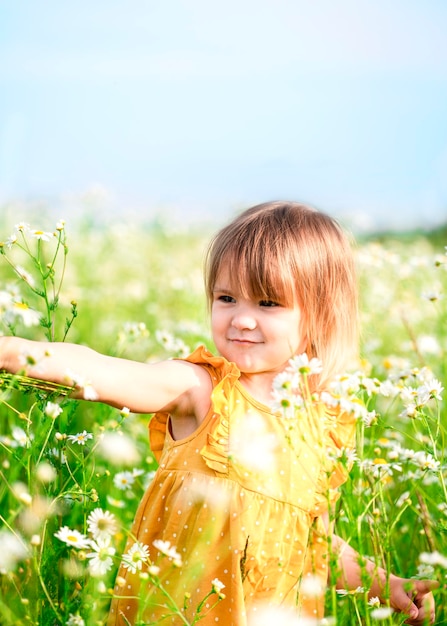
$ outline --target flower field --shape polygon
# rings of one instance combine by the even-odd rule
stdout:
[[[447,624],[447,413],[444,399],[447,376],[447,243],[437,244],[422,235],[406,239],[366,240],[358,244],[357,254],[361,291],[362,331],[361,360],[334,385],[331,397],[357,415],[358,449],[346,455],[346,463],[352,466],[348,482],[343,486],[334,521],[337,533],[361,553],[388,571],[409,578],[436,578],[437,625]],[[14,376],[0,374],[0,611],[2,626],[105,625],[118,565],[122,562],[150,585],[162,587],[157,562],[148,562],[147,546],[135,542],[126,553],[125,547],[135,510],[156,469],[147,438],[147,418],[100,404],[69,399],[70,388],[36,383],[22,376]],[[112,224],[103,227],[80,221],[74,226],[45,219],[46,224],[0,223],[0,334],[18,334],[29,338],[84,343],[101,352],[143,361],[189,354],[200,342],[212,349],[202,279],[202,259],[210,233],[202,229],[174,229],[159,222],[151,225]],[[326,617],[321,624],[347,626],[358,624],[403,624],[406,618],[367,598],[366,585],[354,591],[335,589],[335,562],[326,596]],[[195,616],[185,607],[168,606],[176,624],[192,625],[209,612],[226,591],[216,578]],[[177,547],[158,542],[159,559],[169,559],[173,568],[182,561]],[[95,393],[86,381],[78,380],[87,400]],[[271,624],[271,613],[255,625]],[[23,354],[24,366],[34,355]],[[269,454],[260,441],[260,454]],[[313,622],[296,620],[304,626]]]

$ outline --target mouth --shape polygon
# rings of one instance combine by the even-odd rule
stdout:
[[[230,341],[235,344],[238,345],[245,346],[256,345],[260,342],[242,338],[231,338]]]

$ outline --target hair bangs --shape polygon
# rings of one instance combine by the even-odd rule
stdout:
[[[228,249],[225,255],[222,267],[228,268],[230,280],[235,282],[243,296],[256,300],[269,300],[285,306],[293,306],[296,300],[295,295],[295,287],[291,270],[276,254],[268,250],[249,246],[245,246],[240,250]]]
[[[251,224],[247,223],[242,225],[238,223],[238,228],[232,228],[231,224],[220,232],[211,243],[208,250],[205,275],[207,295],[210,303],[218,274],[223,267],[232,281],[245,297],[262,300],[270,300],[286,306],[293,306],[296,302],[296,287],[288,253],[270,228],[262,229],[252,228]]]

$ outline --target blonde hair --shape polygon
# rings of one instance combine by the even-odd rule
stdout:
[[[349,239],[338,223],[331,217],[311,207],[292,202],[270,202],[247,209],[216,234],[209,245],[205,265],[205,285],[208,301],[211,307],[214,285],[221,267],[225,266],[231,277],[236,277],[243,295],[251,298],[272,300],[288,306],[299,305],[304,317],[304,328],[307,356],[317,357],[323,362],[323,372],[310,381],[313,390],[322,389],[336,375],[343,372],[351,358],[358,353],[358,294],[352,247]]]

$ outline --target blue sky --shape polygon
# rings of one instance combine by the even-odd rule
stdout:
[[[227,0],[221,3],[210,0],[63,0],[0,0],[0,203],[15,199],[43,199],[60,206],[92,189],[103,189],[111,210],[120,213],[163,211],[176,217],[209,219],[264,200],[284,198],[310,202],[361,227],[386,225],[399,228],[447,220],[447,3],[443,0]]]

